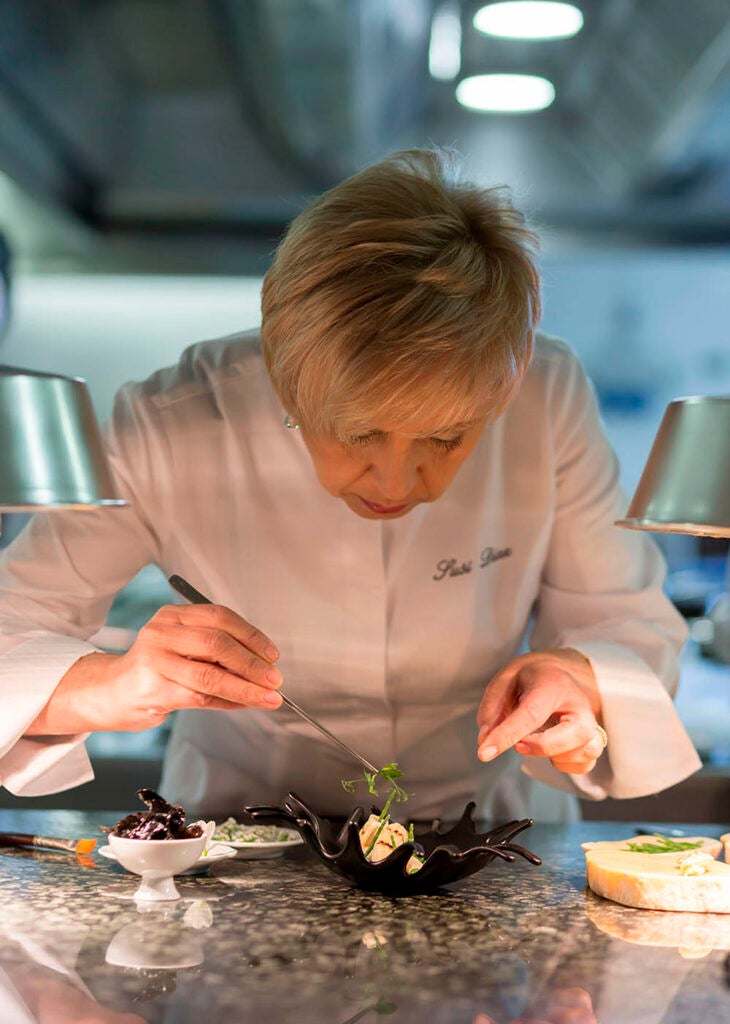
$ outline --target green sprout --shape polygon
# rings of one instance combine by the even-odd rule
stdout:
[[[379,796],[376,782],[379,776],[390,783],[390,790],[383,808],[379,816],[380,821],[387,821],[389,809],[394,800],[398,802],[406,802],[409,794],[395,781],[403,775],[396,762],[385,765],[377,773],[363,772],[363,777],[351,780],[341,780],[342,787],[347,792],[354,792],[357,784],[364,780],[367,785],[369,794]]]
[[[659,833],[653,833],[654,842],[648,842],[630,841],[626,844],[631,852],[654,854],[672,852],[695,849],[702,845],[701,840],[695,842],[677,841]]]
[[[409,794],[395,781],[404,775],[396,763],[389,763],[373,774],[365,770],[362,778],[350,780],[341,780],[342,787],[347,792],[354,792],[357,784],[364,780],[366,783],[370,794],[377,797],[379,794],[376,785],[379,776],[386,780],[391,786],[383,808],[378,817],[380,824],[372,840],[364,853],[366,858],[372,852],[383,830],[390,821],[389,809],[394,800],[398,802],[405,802],[408,798]],[[413,841],[413,826],[409,825],[409,841]],[[394,840],[393,847],[397,848]]]

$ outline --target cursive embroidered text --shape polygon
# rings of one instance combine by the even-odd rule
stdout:
[[[436,571],[431,578],[435,581],[440,581],[448,577],[457,577],[471,573],[474,566],[473,560],[460,561],[455,558],[446,558],[437,562]],[[482,569],[499,560],[511,556],[512,548],[496,548],[489,546],[482,549],[479,556],[477,567]]]

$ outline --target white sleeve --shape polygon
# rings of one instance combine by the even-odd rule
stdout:
[[[590,660],[596,677],[609,744],[592,773],[580,777],[557,772],[546,758],[527,758],[522,769],[539,780],[588,798],[629,798],[651,794],[678,783],[701,767],[701,762],[671,700],[677,688],[680,650],[688,634],[683,620],[662,590],[665,566],[656,544],[644,533],[617,528],[613,523],[624,514],[627,502],[618,482],[618,465],[600,424],[595,396],[576,359],[571,357],[552,386],[551,411],[556,477],[556,502],[550,544],[542,575],[530,645],[532,649],[555,646],[576,648]]]
[[[164,455],[162,442],[146,429],[144,407],[135,401],[133,387],[119,392],[112,426],[106,432],[111,465],[120,493],[131,501],[130,507],[37,514],[0,557],[0,783],[16,795],[31,796],[63,790],[90,780],[94,775],[83,744],[86,736],[23,736],[27,729],[50,698],[62,677],[75,661],[96,649],[88,640],[102,627],[115,593],[145,565],[157,560],[158,543],[151,524],[155,519],[153,480]]]
[[[48,701],[60,679],[76,660],[94,649],[90,644],[68,637],[39,634],[34,636],[0,637],[0,676],[2,680],[2,715],[0,719],[0,784],[16,795],[32,796],[63,790],[90,780],[94,775],[83,744],[85,736],[24,737],[24,733]]]

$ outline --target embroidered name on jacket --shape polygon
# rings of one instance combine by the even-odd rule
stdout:
[[[471,573],[475,567],[474,560],[469,560],[461,562],[455,558],[441,559],[436,566],[436,572],[432,575],[432,580],[439,581],[449,577],[456,577]],[[512,552],[511,547],[503,548],[485,547],[480,553],[476,568],[482,569],[497,561],[510,556]]]

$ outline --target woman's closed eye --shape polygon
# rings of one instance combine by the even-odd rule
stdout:
[[[352,436],[347,439],[348,446],[357,446],[383,442],[388,436],[385,432],[375,430],[361,435]]]
[[[451,438],[430,437],[427,440],[441,450],[449,452],[455,450],[463,444],[464,436],[465,435],[461,434]]]
[[[454,450],[463,445],[464,435],[463,433],[450,438],[446,438],[434,436],[418,439],[429,444],[442,451],[449,452]],[[381,443],[387,440],[388,434],[382,431],[375,430],[364,434],[350,437],[347,442],[349,446],[358,446]]]

